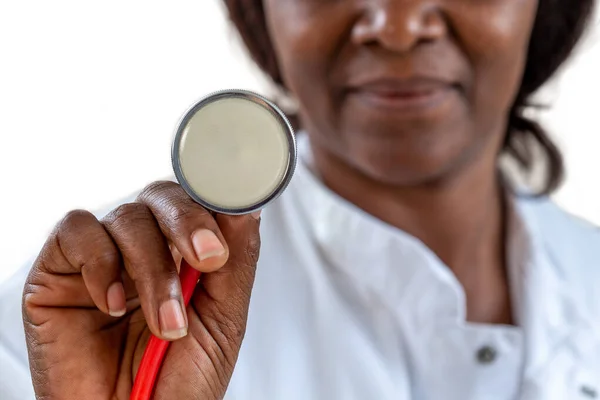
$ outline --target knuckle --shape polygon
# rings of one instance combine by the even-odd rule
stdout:
[[[150,184],[138,196],[137,201],[147,205],[156,214],[159,224],[163,225],[172,230],[178,230],[178,228],[186,227],[191,222],[210,216],[209,212],[191,199],[177,183],[169,181],[158,181]]]
[[[180,235],[187,236],[200,225],[210,225],[213,218],[208,211],[195,203],[191,199],[183,197],[174,197],[163,203],[161,212],[159,214],[159,224],[165,227],[173,233],[176,237]]]
[[[109,213],[106,218],[106,221],[108,224],[117,226],[126,223],[133,223],[136,221],[145,220],[152,217],[152,213],[146,205],[139,203],[126,203],[119,206]]]
[[[119,253],[116,249],[102,249],[91,254],[88,259],[84,261],[83,268],[97,268],[95,267],[104,268],[109,268],[119,266],[121,261],[121,257]]]
[[[147,185],[140,193],[137,197],[137,201],[151,203],[155,202],[159,199],[165,195],[163,194],[170,192],[174,186],[178,186],[175,182],[167,181],[156,181]]]
[[[26,321],[30,319],[29,311],[33,306],[37,305],[36,296],[38,287],[44,285],[40,281],[39,276],[40,274],[35,263],[28,275],[26,280],[21,294],[22,298],[22,304],[21,302],[23,316],[26,317]]]
[[[91,220],[96,218],[90,212],[85,210],[78,209],[69,211],[63,218],[59,224],[59,232],[64,230],[68,230],[80,228],[90,222]]]
[[[74,261],[69,256],[80,254],[82,249],[90,239],[88,234],[91,230],[89,229],[99,222],[94,215],[88,211],[84,210],[72,210],[67,213],[51,234],[37,260],[36,265],[46,266],[47,265],[60,265],[66,258],[67,262]]]
[[[261,240],[258,234],[248,236],[247,245],[245,251],[246,260],[249,265],[255,265],[258,261],[260,253],[261,244]]]
[[[199,206],[197,207],[190,207],[189,203],[182,199],[173,202],[167,209],[170,221],[177,225],[185,224],[191,220],[208,216],[210,214],[205,209]]]

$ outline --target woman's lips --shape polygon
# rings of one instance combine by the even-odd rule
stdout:
[[[410,80],[406,81],[394,80],[377,80],[354,86],[349,89],[348,94],[358,100],[364,105],[384,111],[393,111],[395,114],[404,113],[408,116],[413,115],[432,112],[441,107],[446,102],[456,89],[453,85],[443,82],[432,80]]]

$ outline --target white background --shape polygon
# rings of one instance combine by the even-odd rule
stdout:
[[[196,100],[209,92],[225,88],[245,88],[264,92],[264,82],[245,58],[233,31],[224,20],[219,0],[107,0],[101,1],[59,0],[0,0],[0,282],[35,256],[55,223],[71,208],[98,210],[140,189],[147,183],[171,175],[170,148],[174,127],[181,114]],[[598,97],[600,86],[600,31],[596,29],[582,47],[578,56],[545,94],[553,106],[542,117],[561,145],[567,158],[568,180],[555,199],[571,211],[600,225],[600,104]]]

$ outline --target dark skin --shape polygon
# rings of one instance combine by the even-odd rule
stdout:
[[[100,221],[86,211],[72,211],[59,223],[44,246],[26,282],[23,301],[24,320],[34,387],[39,399],[128,399],[134,378],[150,332],[161,338],[174,341],[166,355],[156,388],[155,399],[222,399],[232,373],[245,329],[248,306],[260,244],[257,216],[212,216],[188,197],[180,186],[172,182],[156,182],[143,190],[136,202],[120,206]],[[165,312],[162,305],[183,302],[176,268],[183,256],[193,267],[205,273],[187,309],[183,332],[177,329],[173,313]],[[200,251],[195,250],[193,236],[199,232],[195,241]],[[121,283],[125,291],[114,290]]]
[[[453,271],[466,290],[469,321],[511,323],[511,312],[504,264],[503,203],[496,167],[508,111],[519,85],[537,5],[535,0],[494,0],[479,2],[468,0],[265,0],[266,17],[286,85],[299,99],[302,123],[311,137],[318,173],[331,189],[373,215],[422,239]],[[156,387],[155,399],[222,399],[229,382],[244,333],[259,246],[258,219],[251,216],[213,216],[191,200],[177,184],[159,181],[143,191],[135,203],[122,205],[100,221],[86,211],[75,211],[62,220],[48,239],[30,273],[24,290],[23,312],[34,387],[40,399],[127,399],[149,334],[174,341],[165,360]],[[175,311],[182,301],[176,270],[182,257],[205,274],[184,316]]]
[[[302,123],[310,136],[318,172],[331,189],[371,214],[421,239],[450,267],[466,291],[468,320],[480,322],[508,323],[512,321],[504,258],[503,200],[496,166],[506,126],[507,116],[521,81],[530,36],[537,8],[536,0],[495,0],[482,2],[462,0],[432,1],[370,1],[266,0],[267,21],[285,84],[299,100]]]

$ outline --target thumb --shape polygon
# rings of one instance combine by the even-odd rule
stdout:
[[[224,266],[213,272],[203,274],[187,309],[189,324],[188,335],[172,344],[165,360],[155,393],[155,399],[188,399],[192,398],[213,399],[222,399],[232,375],[245,331],[251,290],[253,285],[260,244],[259,231],[259,220],[251,215],[237,216],[216,215],[215,219],[229,249],[229,256]]]
[[[236,355],[245,331],[248,309],[260,248],[259,219],[257,215],[232,216],[219,214],[215,218],[229,248],[229,258],[225,265],[217,271],[202,275],[199,285],[192,299],[192,303],[202,322],[214,339],[218,341],[222,340],[228,343],[218,343],[223,348],[230,348]]]

